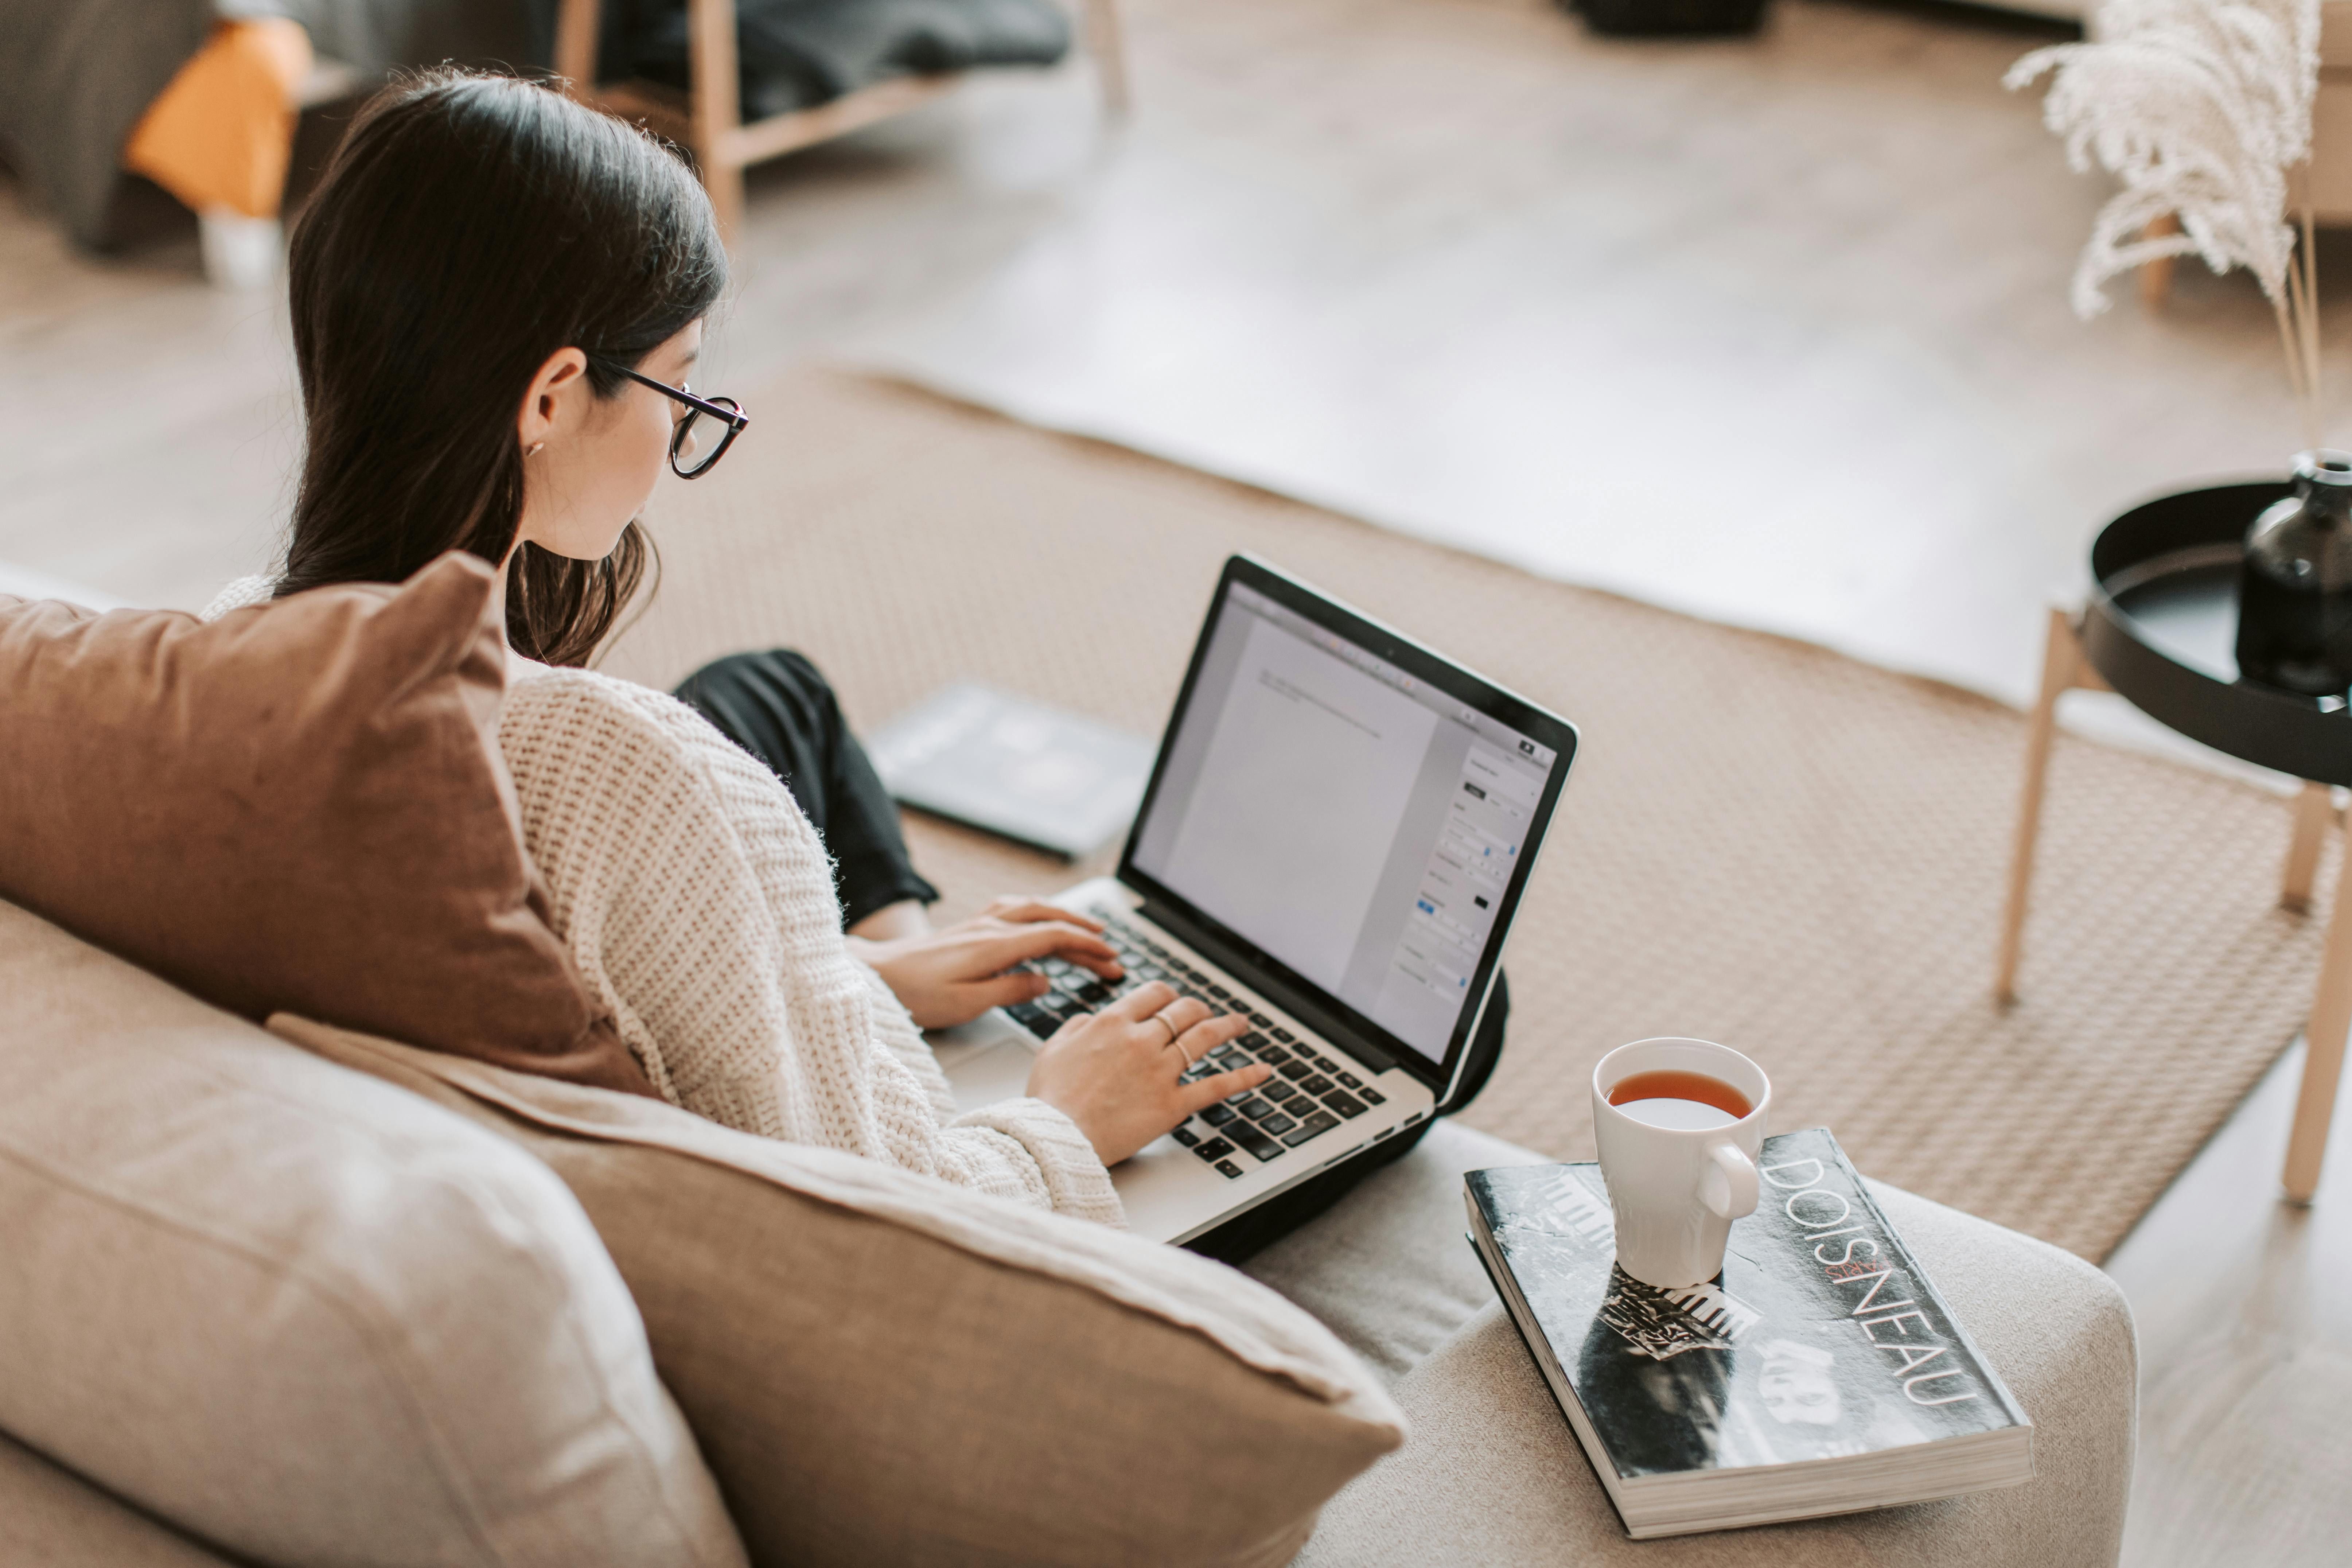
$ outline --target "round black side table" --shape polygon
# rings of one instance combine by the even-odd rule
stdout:
[[[2033,710],[1996,986],[2000,1003],[2013,1002],[2057,699],[2070,689],[2112,690],[2171,729],[2230,755],[2304,779],[2283,879],[2282,902],[2296,910],[2307,909],[2323,836],[2338,824],[2331,787],[2352,786],[2352,709],[2341,696],[2315,699],[2240,682],[2233,654],[2243,532],[2262,508],[2290,492],[2283,480],[2212,487],[2164,497],[2125,512],[2101,531],[2091,551],[2095,586],[2080,616],[2052,610],[2040,696]],[[2290,1198],[2307,1203],[2316,1189],[2352,1018],[2352,819],[2343,826],[2347,858],[2336,884],[2315,999],[2305,1029],[2306,1060],[2282,1180]]]

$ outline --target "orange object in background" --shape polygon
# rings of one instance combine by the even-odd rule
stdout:
[[[225,208],[255,219],[278,215],[297,121],[296,94],[313,66],[308,32],[285,17],[222,22],[150,107],[125,143],[123,166],[149,177],[199,214]]]

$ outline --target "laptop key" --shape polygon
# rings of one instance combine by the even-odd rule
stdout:
[[[1243,1170],[1229,1159],[1221,1159],[1216,1162],[1214,1168],[1229,1179],[1238,1178],[1244,1174]]]
[[[1319,1097],[1332,1090],[1335,1087],[1330,1080],[1319,1075],[1316,1075],[1299,1081],[1298,1086],[1303,1092]]]
[[[1257,1095],[1252,1094],[1226,1103],[1240,1115],[1255,1121],[1265,1115],[1273,1108]]]
[[[1287,1044],[1295,1042],[1296,1037],[1286,1030],[1277,1027],[1271,1030],[1276,1041]]]
[[[1361,1081],[1352,1074],[1342,1071],[1337,1075],[1339,1082],[1344,1087],[1350,1089],[1357,1089],[1362,1087]]]
[[[1269,1065],[1277,1067],[1292,1059],[1291,1055],[1270,1043],[1257,1047],[1255,1054],[1258,1059]]]
[[[1256,1159],[1262,1162],[1271,1161],[1286,1152],[1275,1139],[1244,1122],[1237,1122],[1229,1131],[1233,1140]]]
[[[1338,1063],[1327,1058],[1318,1055],[1313,1058],[1316,1064],[1325,1074],[1337,1075],[1342,1070]]]
[[[1261,1029],[1270,1029],[1274,1026],[1272,1018],[1260,1012],[1252,1012],[1251,1016],[1251,1022],[1257,1027]]]
[[[1195,1146],[1201,1142],[1200,1135],[1196,1133],[1187,1125],[1181,1125],[1172,1131],[1171,1136],[1180,1144],[1188,1147]]]
[[[1233,1152],[1233,1145],[1223,1137],[1216,1137],[1195,1146],[1193,1152],[1205,1162],[1213,1163],[1225,1157]]]
[[[1361,1099],[1370,1104],[1376,1106],[1384,1103],[1384,1097],[1368,1085],[1359,1090]]]
[[[1301,1061],[1292,1060],[1279,1064],[1276,1070],[1282,1078],[1294,1081],[1308,1077],[1312,1070],[1307,1065]]]
[[[1279,1111],[1276,1111],[1263,1118],[1258,1125],[1262,1132],[1278,1137],[1298,1125],[1295,1119]]]
[[[1365,1112],[1367,1107],[1355,1098],[1344,1092],[1335,1092],[1324,1098],[1324,1104],[1344,1118],[1352,1119]]]
[[[1286,1146],[1295,1147],[1339,1125],[1339,1118],[1328,1111],[1318,1110],[1299,1125],[1296,1130],[1282,1137],[1282,1141]]]
[[[1238,1113],[1231,1104],[1219,1103],[1209,1106],[1200,1113],[1201,1119],[1210,1126],[1220,1128],[1234,1121]]]
[[[1276,1077],[1262,1085],[1258,1092],[1277,1104],[1289,1100],[1298,1093],[1297,1087]]]
[[[1223,987],[1212,984],[1205,987],[1211,996],[1222,1002],[1232,1001],[1232,993]]]

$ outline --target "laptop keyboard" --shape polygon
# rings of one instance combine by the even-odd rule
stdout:
[[[1069,1018],[1098,1010],[1126,992],[1157,979],[1207,1004],[1213,1013],[1248,1016],[1254,1029],[1203,1058],[1182,1076],[1188,1082],[1260,1061],[1275,1068],[1275,1077],[1255,1089],[1212,1106],[1174,1131],[1174,1139],[1230,1180],[1246,1173],[1236,1155],[1266,1163],[1384,1100],[1384,1097],[1333,1058],[1276,1025],[1256,1004],[1193,966],[1182,955],[1117,916],[1106,916],[1105,940],[1116,950],[1127,973],[1119,983],[1106,982],[1087,969],[1055,957],[1034,966],[1052,982],[1054,989],[1035,1001],[1006,1009],[1012,1017],[1039,1039],[1050,1037]]]

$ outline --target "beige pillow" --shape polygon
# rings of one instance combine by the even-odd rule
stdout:
[[[666,1105],[508,1072],[279,1016],[269,1027],[334,1060],[401,1084],[514,1138],[571,1184],[636,1297],[661,1374],[694,1428],[756,1564],[1271,1564],[1287,1562],[1307,1538],[1322,1502],[1404,1436],[1399,1413],[1372,1375],[1320,1325],[1271,1292],[1219,1264],[1096,1226],[1007,1204],[851,1155],[742,1135]]]
[[[320,1061],[5,902],[0,906],[0,1429],[123,1500],[249,1563],[299,1568],[739,1568],[743,1551],[685,1422],[657,1380],[635,1305],[575,1199],[546,1168],[508,1142],[410,1094]]]

